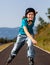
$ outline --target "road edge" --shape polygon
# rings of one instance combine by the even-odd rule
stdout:
[[[37,48],[38,48],[43,51],[49,54],[50,54],[50,52],[46,50],[43,50],[45,49],[38,47],[40,46],[33,45]]]

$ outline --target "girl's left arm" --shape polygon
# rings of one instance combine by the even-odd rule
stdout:
[[[27,27],[25,26],[23,27],[25,32],[28,37],[32,40],[33,44],[37,44],[37,42],[33,37],[28,31]]]

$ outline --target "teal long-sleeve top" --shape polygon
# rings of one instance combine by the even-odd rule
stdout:
[[[19,30],[19,34],[24,35],[26,35],[23,28],[25,25],[27,27],[28,31],[30,34],[34,34],[33,29],[34,24],[35,20],[35,17],[34,19],[34,20],[33,20],[31,25],[28,25],[27,18],[23,18],[25,19],[22,19],[21,25]]]

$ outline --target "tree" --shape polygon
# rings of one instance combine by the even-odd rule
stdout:
[[[50,8],[48,8],[48,12],[46,13],[50,23]]]
[[[39,17],[40,25],[43,25],[44,21],[42,17]]]
[[[39,17],[39,18],[40,23],[37,27],[38,34],[42,28],[44,28],[44,30],[47,25],[48,25],[46,21],[45,23],[45,20],[41,17]]]

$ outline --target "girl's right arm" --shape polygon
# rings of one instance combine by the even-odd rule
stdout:
[[[28,31],[27,27],[26,26],[22,27],[24,28],[24,31],[28,37],[32,40],[33,44],[37,44],[37,42],[33,37]]]

